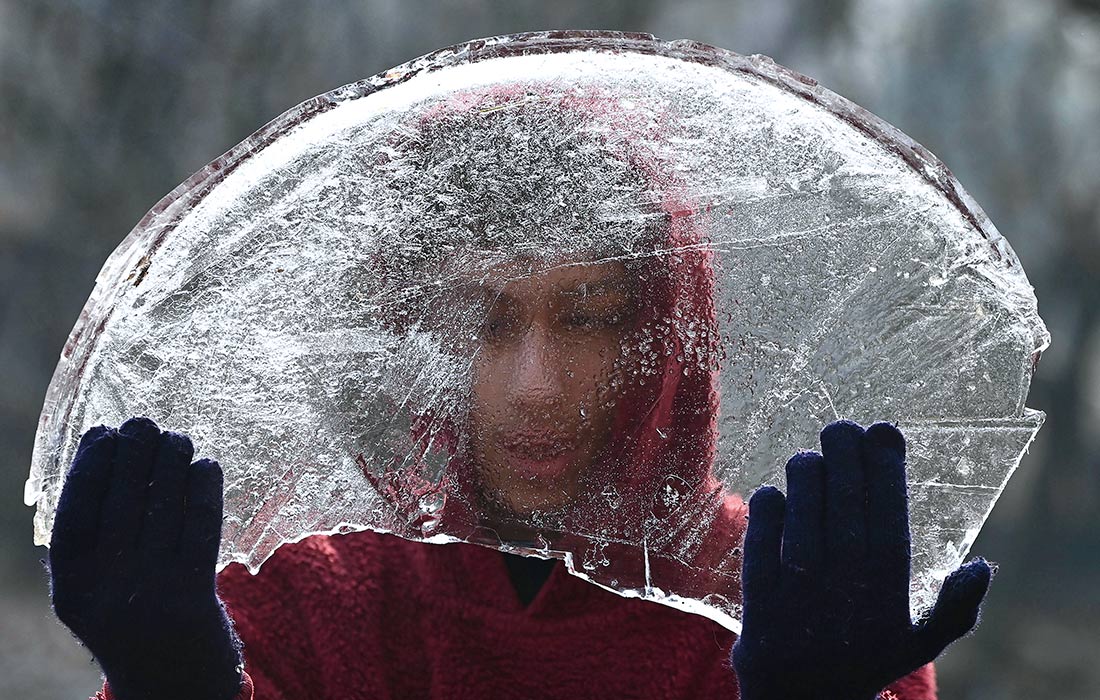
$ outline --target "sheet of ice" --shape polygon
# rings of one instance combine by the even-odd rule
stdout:
[[[871,114],[762,56],[744,57],[699,44],[608,33],[557,33],[502,37],[448,49],[311,100],[286,113],[195,175],[156,205],[109,258],[63,352],[43,408],[25,500],[37,506],[35,541],[47,544],[59,491],[78,436],[90,426],[142,414],[188,434],[225,469],[227,511],[221,560],[258,568],[279,545],[315,533],[371,529],[434,542],[465,541],[567,560],[573,572],[605,587],[705,614],[736,630],[743,497],[763,483],[783,484],[783,462],[797,448],[815,448],[819,427],[838,417],[896,421],[909,438],[914,610],[929,604],[942,576],[963,557],[1044,417],[1023,406],[1035,364],[1048,339],[1030,286],[1009,246],[938,159]]]

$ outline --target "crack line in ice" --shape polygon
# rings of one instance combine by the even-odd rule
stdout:
[[[819,382],[819,388],[827,401],[832,412],[835,420],[841,420],[841,416],[837,410],[830,393],[824,382]]]
[[[962,490],[980,491],[993,493],[1001,490],[1001,486],[991,486],[976,484],[958,484],[941,482],[935,479],[916,482],[910,482],[909,487],[912,488],[919,487],[930,488]]]
[[[644,571],[646,586],[646,594],[649,595],[652,591],[651,572],[648,545],[648,535],[643,535]]]

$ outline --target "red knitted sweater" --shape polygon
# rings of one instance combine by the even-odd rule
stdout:
[[[529,607],[521,605],[500,552],[473,545],[429,545],[367,531],[343,536],[315,536],[278,550],[255,577],[236,563],[219,574],[219,589],[243,642],[247,676],[238,700],[361,700],[435,698],[450,700],[497,698],[667,698],[731,700],[738,697],[735,676],[727,660],[735,636],[712,621],[649,602],[624,598],[568,574],[559,563]],[[934,700],[934,670],[930,664],[890,687],[901,700]],[[112,700],[107,687],[96,698]]]

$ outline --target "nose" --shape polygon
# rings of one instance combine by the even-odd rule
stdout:
[[[513,365],[513,377],[504,379],[510,384],[512,401],[518,408],[533,409],[547,409],[560,401],[562,392],[560,359],[546,330],[539,323],[534,323],[524,332],[520,342],[515,345],[516,356]]]

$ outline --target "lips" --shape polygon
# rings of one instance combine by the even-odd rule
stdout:
[[[560,476],[567,471],[572,462],[573,453],[576,448],[576,437],[567,434],[548,432],[513,432],[502,436],[499,443],[508,457],[509,467],[520,476],[528,478],[552,478]]]
[[[500,435],[498,443],[508,451],[537,458],[551,458],[576,448],[576,437],[566,433],[547,431],[514,431]]]

